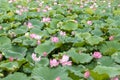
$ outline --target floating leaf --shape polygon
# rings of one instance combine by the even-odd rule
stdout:
[[[32,73],[32,78],[38,80],[49,80],[47,79],[52,80],[54,80],[58,77],[62,78],[60,79],[63,80],[73,80],[68,77],[67,78],[67,74],[64,69],[60,67],[51,69],[52,68],[44,67],[37,67],[39,68],[35,68]],[[50,73],[51,74],[46,74],[46,73]]]
[[[91,61],[92,60],[92,56],[91,56],[88,54],[82,53],[80,54],[76,53],[74,49],[71,49],[71,50],[67,52],[70,57],[72,58],[73,62],[78,63],[87,63]]]
[[[73,21],[68,21],[62,24],[64,25],[60,26],[62,27],[60,28],[68,31],[75,30],[78,28],[78,23],[76,23]]]
[[[108,77],[114,77],[120,74],[120,68],[118,67],[112,67],[100,66],[99,65],[95,67],[94,70],[96,72],[100,74],[106,74],[110,76]]]
[[[30,80],[24,73],[16,72],[13,74],[11,74],[1,80]]]
[[[103,35],[102,31],[98,28],[95,28],[92,32],[93,35],[99,36]]]
[[[5,57],[7,58],[11,57],[19,59],[25,58],[24,57],[26,54],[27,49],[24,47],[13,46],[7,50],[3,50],[2,52]]]
[[[94,10],[90,8],[86,8],[85,11],[86,13],[92,15],[94,12]]]
[[[12,31],[16,33],[14,34],[23,34],[27,32],[27,27],[25,26],[20,26],[20,27]]]
[[[33,26],[37,28],[42,29],[42,27],[45,25],[41,22],[39,21],[41,20],[36,19],[32,19],[28,21],[31,22]]]
[[[104,56],[98,60],[98,63],[103,66],[111,66],[111,67],[115,65],[114,62],[114,60],[110,57]]]
[[[0,68],[7,71],[12,71],[10,72],[17,70],[19,68],[19,64],[16,62],[3,62],[5,63],[1,63]]]
[[[120,63],[120,52],[117,52],[112,55],[112,60],[113,58],[116,63]]]
[[[100,47],[100,52],[101,50],[102,54],[107,55],[111,55],[118,51],[119,49],[120,51],[120,46],[119,48],[120,44],[120,43],[116,42],[117,41],[113,41],[111,42],[107,42],[101,46]]]
[[[96,36],[92,36],[87,38],[86,37],[86,42],[91,45],[95,45],[98,44],[104,40],[103,38]]]
[[[98,74],[97,72],[91,71],[90,70],[90,74],[94,80],[109,80],[109,76],[108,75],[104,73],[102,74]]]
[[[7,37],[3,36],[1,37],[0,38],[0,47],[4,46],[5,45],[10,45],[11,44],[11,40]]]
[[[43,52],[47,52],[48,54],[55,49],[54,43],[53,45],[51,42],[47,42],[47,40],[45,43],[38,45],[35,49],[35,53],[40,53],[38,54],[43,55]]]

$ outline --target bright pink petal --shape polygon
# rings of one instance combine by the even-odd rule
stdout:
[[[88,78],[90,76],[90,72],[88,71],[87,70],[84,74],[84,78]]]
[[[114,38],[114,36],[110,36],[109,39],[111,42]]]
[[[59,63],[56,59],[52,59],[51,61],[50,59],[50,67],[55,67],[59,65]]]
[[[32,59],[37,62],[39,62],[41,60],[41,56],[38,57],[37,58],[35,53],[32,53]]]
[[[54,80],[61,80],[59,76]]]
[[[64,54],[61,60],[60,58],[60,63],[63,63],[68,61],[69,60],[69,56],[65,55]]]
[[[59,42],[59,38],[57,37],[51,37],[51,42],[52,42],[56,43]]]
[[[99,52],[94,52],[93,55],[94,58],[98,59],[102,57],[102,54]]]

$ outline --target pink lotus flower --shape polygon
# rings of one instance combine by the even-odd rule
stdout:
[[[88,26],[89,25],[92,25],[92,21],[87,21]]]
[[[67,62],[69,60],[69,56],[65,55],[63,55],[61,60],[60,58],[60,63]]]
[[[46,57],[47,56],[47,52],[43,52],[43,56]]]
[[[109,39],[111,42],[114,38],[114,36],[110,36]]]
[[[66,32],[60,31],[60,34],[61,36],[65,36],[66,34]]]
[[[68,62],[64,62],[63,61],[62,66],[67,66],[65,65],[70,66],[72,65],[72,61],[66,61]]]
[[[85,6],[81,5],[80,8],[83,8]]]
[[[38,45],[42,43],[41,42],[40,40],[37,40],[37,43]]]
[[[61,80],[59,76],[54,80]]]
[[[41,39],[41,36],[37,35],[36,35],[34,39],[39,40]]]
[[[15,60],[14,59],[13,57],[9,57],[9,61],[11,62]]]
[[[33,28],[33,26],[31,22],[28,22],[27,27],[30,28],[28,29]]]
[[[36,34],[30,34],[30,38],[37,39],[35,40],[40,40],[41,38],[42,37]]]
[[[52,10],[53,9],[49,6],[44,7],[48,10]]]
[[[51,37],[51,42],[55,43],[59,42],[59,38],[57,37]]]
[[[62,59],[59,60],[63,67],[64,66],[66,65],[71,66],[72,65],[72,61],[69,61],[69,56],[65,55],[63,55]]]
[[[30,34],[30,38],[35,38],[36,36],[36,34]]]
[[[39,62],[41,60],[41,56],[38,57],[37,58],[35,53],[32,53],[32,59],[37,62]]]
[[[101,58],[102,56],[100,52],[94,52],[92,56],[97,59]]]
[[[22,8],[22,6],[21,5],[17,5],[17,8]]]
[[[50,22],[51,19],[48,17],[49,18],[44,17],[41,22]]]
[[[47,10],[45,9],[41,10],[44,12],[47,12]]]
[[[84,78],[88,78],[90,76],[90,72],[88,71],[87,70],[84,74]]]
[[[18,15],[22,15],[22,12],[20,10],[16,10],[16,12]]]
[[[55,59],[50,59],[50,67],[55,67],[59,65],[59,62]]]

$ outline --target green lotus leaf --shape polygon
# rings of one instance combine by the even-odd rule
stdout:
[[[36,68],[33,70],[31,77],[32,75],[32,79],[41,80],[49,80],[47,79],[52,80],[54,80],[58,77],[62,78],[60,79],[63,80],[73,80],[67,76],[69,75],[65,72],[65,69],[60,67],[56,68],[40,67]],[[50,73],[50,74],[49,75],[49,73]]]
[[[102,54],[107,55],[111,55],[120,50],[119,45],[120,47],[120,43],[119,43],[115,41],[110,41],[112,42],[107,42],[104,44],[99,47],[101,48],[99,48],[102,53]]]
[[[24,72],[29,74],[30,73],[31,73],[34,67],[29,63],[28,63],[23,66],[23,70]]]
[[[5,71],[12,72],[17,71],[21,66],[22,65],[27,61],[25,59],[21,59],[21,60],[11,62],[7,61],[4,61],[0,63],[0,68]]]
[[[13,46],[7,50],[4,49],[2,52],[5,57],[7,58],[11,57],[19,59],[25,58],[24,57],[26,54],[27,49],[24,47]]]
[[[13,74],[11,74],[1,80],[30,80],[24,73],[16,72]]]
[[[73,62],[78,63],[89,63],[92,59],[93,57],[88,54],[82,53],[80,54],[76,53],[74,49],[73,48],[66,53],[72,58]]]
[[[84,32],[86,33],[81,33],[80,36],[84,39],[86,39],[92,36],[91,35],[89,32]]]
[[[26,19],[27,18],[27,14],[25,13],[21,14],[23,15],[15,15],[15,20],[22,21]]]
[[[10,72],[17,70],[19,68],[19,64],[16,62],[7,62],[5,63],[6,62],[0,64],[0,68],[7,71],[12,71]]]
[[[105,73],[101,74],[98,73],[93,71],[90,71],[90,74],[93,79],[94,80],[109,80],[109,76],[106,74]]]
[[[78,27],[78,23],[76,23],[73,21],[67,21],[66,23],[65,21],[61,27],[61,29],[69,31],[76,30]]]
[[[70,73],[74,73],[75,76],[79,78],[83,77],[84,75],[81,73],[85,70],[84,66],[80,65],[76,66],[69,66],[71,67],[66,66],[66,69],[70,71]],[[72,75],[71,78],[73,78]]]
[[[6,11],[10,10],[10,6],[7,1],[7,0],[2,1],[4,0],[0,0],[0,11],[3,10],[1,11]]]
[[[31,22],[33,26],[39,30],[39,29],[42,29],[44,25],[42,22],[41,23],[39,19],[32,19],[28,21]],[[40,28],[38,29],[38,28]],[[35,14],[35,13],[34,13]]]
[[[99,65],[95,67],[93,71],[97,72],[99,74],[106,74],[110,77],[114,77],[120,74],[120,68],[118,67],[112,67],[100,66]]]
[[[91,37],[86,38],[86,43],[91,44],[89,45],[94,45],[98,44],[104,40],[102,37],[95,36],[91,36]]]
[[[120,63],[120,52],[118,52],[114,53],[113,55],[111,55],[113,60],[117,63]]]
[[[118,10],[114,10],[113,13],[115,15],[120,15],[120,9],[116,9]]]
[[[43,55],[44,52],[48,52],[46,53],[48,54],[56,48],[54,44],[48,41],[45,42],[39,45],[35,48],[35,53],[39,53],[39,55]]]
[[[107,67],[111,66],[114,66],[115,65],[114,60],[110,57],[104,56],[98,60],[98,64],[102,65],[103,66],[109,66]]]
[[[49,64],[49,59],[47,58],[42,58],[41,61],[35,64],[37,66],[42,66],[45,67],[43,66],[47,67]]]
[[[98,28],[97,28],[93,30],[92,33],[94,35],[99,36],[103,35],[102,31]]]
[[[92,15],[94,12],[94,10],[90,8],[86,8],[85,11],[86,13]]]
[[[0,50],[1,52],[6,50],[7,49],[11,47],[11,40],[7,37],[3,36],[1,37],[0,38]]]
[[[23,45],[30,46],[35,46],[37,43],[37,41],[33,39],[29,40],[31,39],[25,39],[27,40],[23,40]]]

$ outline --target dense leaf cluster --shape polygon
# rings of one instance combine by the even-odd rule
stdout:
[[[120,74],[120,16],[120,0],[0,0],[0,80],[58,80],[55,78],[60,77],[61,80],[110,80],[110,78],[117,77],[119,78]],[[70,61],[72,61],[72,66],[65,66],[59,65],[56,67],[50,67],[50,60],[55,59],[59,61],[63,55],[67,55],[70,57]],[[100,52],[102,56],[101,58],[97,59],[93,56],[94,51]],[[34,52],[37,57],[41,56],[41,60],[37,62],[31,57]],[[87,78],[84,77],[84,73],[87,71],[90,71],[90,76]],[[51,41],[53,37],[57,41]]]

